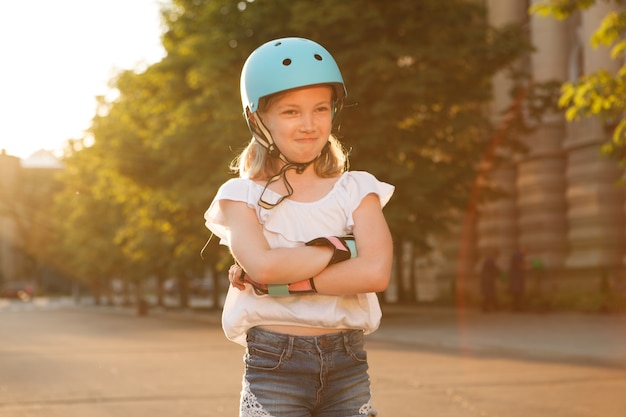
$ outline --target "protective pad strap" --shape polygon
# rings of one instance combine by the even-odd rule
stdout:
[[[290,295],[289,286],[288,284],[268,284],[268,294],[271,296],[288,296]]]

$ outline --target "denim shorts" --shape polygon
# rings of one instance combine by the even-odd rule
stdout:
[[[353,417],[376,416],[377,412],[372,408],[367,358],[364,348],[363,331],[353,330],[318,336],[295,336],[254,328],[247,333],[247,350],[244,358],[245,368],[241,398],[240,417]]]

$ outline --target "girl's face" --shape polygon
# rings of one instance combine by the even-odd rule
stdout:
[[[322,85],[292,90],[272,98],[267,109],[261,113],[263,121],[281,152],[292,162],[301,163],[309,162],[318,156],[329,139],[332,127],[332,92],[331,87]]]

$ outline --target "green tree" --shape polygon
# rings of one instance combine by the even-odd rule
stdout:
[[[489,84],[492,74],[505,68],[529,49],[519,27],[492,28],[487,25],[485,8],[475,2],[459,1],[404,1],[391,2],[363,1],[341,2],[332,1],[308,2],[279,1],[246,3],[234,1],[208,2],[176,1],[168,21],[172,24],[164,39],[169,56],[175,51],[186,52],[198,58],[191,74],[207,74],[203,81],[209,86],[214,75],[221,86],[220,97],[235,108],[239,71],[248,53],[264,41],[283,36],[301,36],[315,39],[332,51],[342,69],[348,90],[348,102],[341,121],[344,145],[352,149],[352,168],[370,170],[380,177],[397,185],[397,193],[387,212],[394,232],[403,234],[421,244],[430,232],[443,230],[453,218],[452,210],[464,208],[479,159],[487,145],[490,128],[483,106],[491,99]],[[220,136],[222,147],[244,142],[248,135],[241,130],[233,137]],[[215,119],[216,126],[223,130],[224,125]],[[239,126],[243,125],[240,120],[232,121]]]
[[[599,70],[595,72],[582,75],[579,79],[564,83],[561,90],[559,105],[566,110],[566,118],[571,121],[585,117],[598,116],[604,120],[606,126],[612,133],[612,138],[602,146],[602,152],[615,158],[623,165],[626,161],[626,119],[622,118],[626,110],[626,65],[622,65],[617,73],[611,73],[605,70]],[[620,9],[609,13],[604,18],[589,40],[594,47],[604,46],[611,47],[611,57],[623,62],[626,55],[626,40],[622,37],[626,27],[626,10]],[[597,3],[597,0],[547,0],[531,7],[530,11],[539,15],[550,16],[559,19],[565,19],[580,10],[585,10]],[[621,5],[626,4],[625,0],[602,0]]]
[[[107,159],[98,154],[98,148],[93,147],[74,149],[66,160],[66,165],[60,177],[63,188],[55,197],[52,215],[58,245],[53,247],[57,264],[65,276],[92,289],[97,303],[101,303],[101,296],[105,296],[111,303],[110,279],[122,276],[127,262],[115,240],[116,233],[123,221],[121,206],[115,199],[111,190],[115,187],[124,187],[126,184],[118,180],[107,166]]]
[[[208,236],[208,231],[202,229],[202,215],[216,188],[208,186],[211,182],[220,183],[225,179],[225,169],[215,170],[212,166],[226,167],[233,153],[226,147],[217,146],[215,137],[228,132],[228,127],[217,128],[214,118],[219,116],[221,101],[217,92],[207,87],[196,62],[195,50],[190,52],[185,41],[170,48],[168,58],[140,74],[130,71],[121,72],[113,82],[119,92],[119,97],[111,103],[101,98],[99,111],[93,120],[90,132],[95,140],[85,157],[94,163],[80,166],[93,172],[96,178],[76,176],[78,182],[91,181],[90,189],[99,191],[122,214],[110,225],[113,232],[93,236],[119,249],[125,262],[116,264],[124,269],[120,273],[128,278],[140,288],[144,278],[155,275],[160,281],[171,276],[180,278],[181,303],[184,307],[188,304],[187,278],[202,275],[204,266],[199,252]],[[83,159],[84,150],[69,156],[68,162],[72,167],[74,158]],[[221,87],[220,82],[214,82],[212,86]],[[75,213],[79,208],[67,207]]]

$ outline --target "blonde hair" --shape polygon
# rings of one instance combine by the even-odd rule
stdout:
[[[248,178],[256,180],[267,180],[279,172],[281,165],[281,159],[274,157],[270,157],[268,151],[259,142],[252,138],[244,150],[231,162],[230,167],[231,171],[238,173],[240,178]],[[348,153],[343,147],[337,138],[331,134],[327,144],[320,155],[313,163],[314,169],[317,175],[323,178],[333,177],[341,174],[347,169],[348,159]]]

